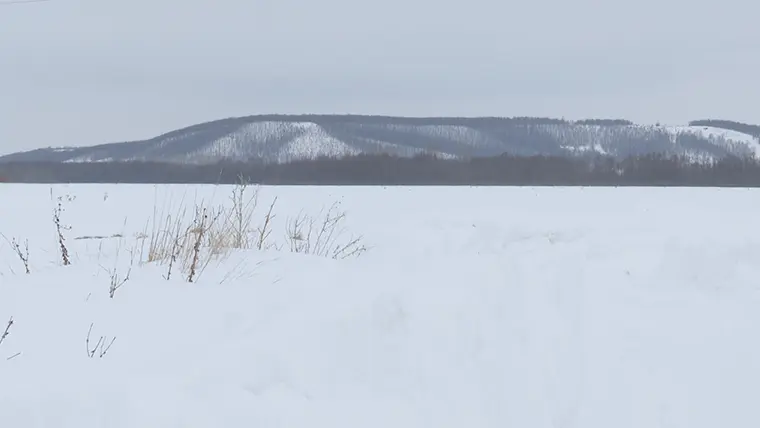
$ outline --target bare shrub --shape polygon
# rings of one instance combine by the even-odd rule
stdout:
[[[103,358],[107,353],[110,349],[115,341],[116,337],[112,337],[109,343],[107,336],[100,336],[94,347],[91,347],[91,334],[94,324],[95,323],[91,323],[86,338],[86,344],[87,354],[89,358],[94,358],[97,354],[99,358]]]
[[[362,237],[349,236],[347,239],[343,239],[346,231],[343,225],[347,214],[339,209],[339,202],[331,205],[327,211],[321,210],[319,216],[312,216],[302,213],[289,220],[286,227],[286,236],[291,252],[316,255],[336,259],[343,259],[354,256],[359,256],[367,250],[362,241]]]
[[[24,241],[24,247],[22,248],[18,240],[14,237],[9,240],[5,235],[0,234],[8,243],[14,251],[24,266],[26,275],[31,273],[29,265],[29,246],[28,239]]]

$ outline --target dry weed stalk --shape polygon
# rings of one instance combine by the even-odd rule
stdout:
[[[91,334],[94,324],[95,323],[91,323],[86,338],[86,344],[87,354],[89,358],[94,358],[97,353],[99,358],[103,358],[107,353],[110,349],[114,342],[116,337],[111,338],[110,342],[108,342],[108,338],[105,336],[101,336],[98,340],[94,347],[91,348],[90,345]]]
[[[207,252],[210,257],[216,257],[224,255],[230,248],[238,248],[237,234],[234,223],[234,210],[227,210],[223,207],[217,207],[215,208],[208,208],[210,218],[212,218],[205,229],[205,235],[202,243],[202,247],[208,250]],[[248,239],[246,235],[241,242],[244,245],[248,245]]]
[[[149,245],[147,263],[168,261],[167,273],[163,276],[165,280],[170,280],[176,263],[183,264],[188,253],[189,242],[193,228],[193,225],[184,227],[182,220],[185,216],[186,209],[182,209],[179,215],[175,217],[167,215],[164,221],[164,227],[159,230],[154,230],[151,235]]]
[[[225,217],[226,211],[221,208],[217,210],[208,209],[200,205],[196,209],[196,213],[192,226],[184,236],[185,243],[180,247],[180,252],[184,248],[189,248],[183,258],[185,270],[187,274],[187,281],[192,282],[196,281],[214,258],[224,255],[228,245],[230,235],[227,226],[228,222],[219,221]]]
[[[109,269],[106,268],[101,265],[101,269],[108,273],[110,278],[109,293],[109,298],[113,299],[117,290],[119,289],[130,279],[131,271],[134,265],[134,261],[137,250],[136,246],[129,250],[130,256],[130,262],[126,272],[123,278],[118,274],[118,268],[121,249],[121,245],[118,246],[116,253],[113,268]],[[102,252],[102,240],[99,246],[99,259]]]
[[[275,197],[269,208],[267,213],[265,217],[263,225],[257,229],[258,237],[256,242],[256,246],[258,250],[267,249],[270,247],[264,245],[271,234],[272,230],[270,225],[275,216],[272,212],[277,201],[277,197]]]
[[[57,234],[57,239],[59,247],[63,265],[67,266],[71,264],[67,247],[65,243],[66,239],[63,233],[64,230],[70,230],[70,226],[66,226],[61,223],[61,215],[64,210],[62,203],[62,197],[58,197],[58,202],[53,211],[53,218]],[[74,200],[69,197],[69,201]]]
[[[172,241],[172,245],[167,272],[167,274],[163,276],[167,281],[170,280],[174,264],[179,256],[180,256],[181,246],[180,238],[179,234],[180,230],[178,228],[176,231],[176,235]]]
[[[130,278],[132,267],[131,264],[124,277],[120,278],[115,267],[110,273],[109,298],[113,299],[117,290],[121,288]]]
[[[10,328],[14,325],[14,321],[12,316],[7,323],[5,330],[1,336],[0,334],[0,344],[2,344],[9,334],[10,332]]]
[[[249,183],[242,175],[239,178],[238,184],[234,187],[230,198],[233,204],[232,209],[232,247],[242,249],[250,247],[248,233],[252,219],[254,213],[258,204],[259,188],[254,189],[251,197],[246,201],[245,196]]]
[[[180,240],[181,236],[189,231],[190,227],[183,227],[183,220],[186,216],[186,208],[182,208],[175,217],[170,214],[161,217],[164,219],[161,227],[157,229],[154,222],[149,244],[147,262],[152,262],[169,259],[177,251],[176,247],[181,244]],[[152,218],[159,218],[155,216]]]
[[[301,213],[289,221],[287,227],[287,238],[290,245],[291,252],[316,255],[336,259],[343,259],[353,256],[359,256],[367,250],[362,243],[362,237],[352,237],[345,241],[340,240],[345,231],[342,225],[346,217],[346,213],[338,209],[338,203],[333,203],[319,222],[317,218]]]
[[[24,266],[26,275],[31,273],[29,266],[29,247],[28,238],[24,242],[24,247],[23,252],[19,243],[14,237],[12,241],[12,246],[19,258],[22,262]]]
[[[23,264],[25,269],[25,274],[30,274],[29,261],[29,246],[28,239],[25,240],[23,249],[18,241],[15,237],[9,240],[5,235],[0,234],[8,243],[17,255]]]
[[[193,245],[193,249],[192,260],[189,268],[189,272],[187,280],[188,282],[192,283],[196,274],[196,271],[198,267],[201,247],[205,233],[207,232],[206,227],[206,223],[208,216],[205,208],[202,208],[199,213],[196,213],[196,218],[194,222],[196,226],[193,230],[195,237],[195,241]]]

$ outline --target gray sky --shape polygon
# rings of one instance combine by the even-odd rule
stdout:
[[[760,24],[760,4],[750,0],[642,0],[622,2],[595,0],[386,0],[369,2],[358,0],[53,0],[43,3],[0,6],[0,154],[46,146],[83,145],[147,138],[184,126],[225,117],[264,113],[353,113],[422,116],[545,116],[570,118],[621,117],[640,122],[682,123],[696,118],[722,118],[760,124]]]

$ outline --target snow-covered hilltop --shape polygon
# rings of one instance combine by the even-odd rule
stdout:
[[[108,144],[90,147],[42,149],[0,157],[0,161],[99,162],[116,161],[150,161],[201,164],[225,160],[279,163],[325,156],[338,157],[347,155],[384,153],[400,156],[412,156],[425,153],[454,158],[463,157],[496,156],[506,153],[517,155],[548,155],[571,156],[597,154],[621,157],[651,153],[663,153],[684,155],[696,160],[712,160],[730,155],[743,156],[760,156],[760,134],[754,126],[722,121],[699,121],[685,126],[639,125],[624,121],[571,121],[541,118],[417,118],[334,115],[271,115],[226,119],[197,125],[175,131],[144,141]]]

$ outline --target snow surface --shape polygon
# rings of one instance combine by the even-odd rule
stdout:
[[[278,197],[274,239],[283,240],[285,219],[303,210],[311,212],[338,200],[348,214],[346,228],[363,235],[371,250],[357,259],[335,260],[274,250],[237,252],[209,266],[197,283],[163,279],[164,266],[139,265],[113,299],[108,299],[109,268],[126,269],[130,252],[156,207],[174,206],[181,200],[228,201],[229,186],[71,185],[65,186],[0,185],[0,233],[29,241],[32,274],[28,275],[8,244],[0,243],[0,326],[11,316],[16,321],[0,347],[0,427],[150,428],[251,427],[583,427],[760,427],[757,399],[760,383],[760,234],[753,230],[760,204],[759,191],[740,189],[536,188],[262,187],[260,206]],[[72,266],[59,267],[51,215],[51,194],[64,197],[63,223],[67,223]],[[91,323],[93,337],[117,337],[105,358],[87,358],[85,338]],[[81,239],[77,236],[116,236],[104,239]]]

